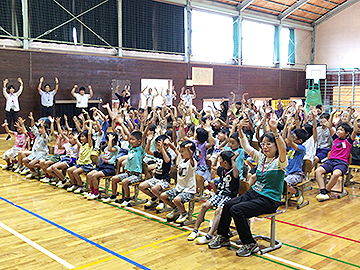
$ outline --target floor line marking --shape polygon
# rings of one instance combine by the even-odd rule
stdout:
[[[151,269],[147,267],[140,264],[113,251],[95,242],[84,237],[79,234],[72,231],[56,223],[37,214],[27,209],[8,200],[2,197],[0,197],[0,199],[24,211],[34,216],[39,218],[44,221],[68,233],[84,241],[93,245],[98,248],[115,256],[127,262],[136,266],[141,269],[147,270]]]
[[[74,268],[73,270],[78,270],[93,266],[97,264],[105,262],[110,260],[116,258],[116,256],[112,256],[110,257],[109,257],[99,260],[95,262],[90,263],[79,267]]]
[[[74,266],[58,256],[51,252],[46,249],[18,232],[4,224],[5,223],[0,222],[0,227],[1,227],[10,233],[17,237],[31,246],[44,254],[49,257],[56,261],[64,266],[69,269],[73,269],[76,267]]]

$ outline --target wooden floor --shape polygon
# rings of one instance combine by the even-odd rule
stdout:
[[[0,170],[0,269],[162,269],[275,269],[340,269],[353,269],[360,268],[360,220],[358,213],[360,206],[360,193],[359,186],[348,187],[349,195],[343,198],[320,203],[315,200],[318,189],[307,191],[305,196],[311,201],[309,205],[299,210],[292,204],[286,213],[278,216],[276,224],[277,238],[284,243],[282,248],[265,255],[256,254],[246,258],[236,257],[234,247],[211,250],[206,246],[200,246],[186,240],[191,228],[181,228],[165,222],[166,213],[156,214],[154,210],[144,210],[143,205],[123,209],[117,206],[96,201],[86,201],[83,197],[35,180],[27,180],[16,173]],[[252,233],[269,235],[270,219],[251,219]],[[0,135],[0,154],[12,146],[13,141],[6,141],[4,135]],[[209,211],[206,220],[212,219],[214,211]],[[201,202],[196,204],[195,214],[200,210]],[[203,232],[207,230],[208,222],[203,222]],[[355,179],[360,178],[359,173],[355,173]]]

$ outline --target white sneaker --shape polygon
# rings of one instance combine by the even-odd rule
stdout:
[[[47,183],[51,180],[47,177],[45,177],[39,180],[44,183]]]
[[[106,203],[113,202],[115,202],[116,198],[113,199],[110,197],[106,198],[103,198],[102,201]]]
[[[61,180],[57,183],[57,186],[60,188],[64,188],[69,182],[67,179],[64,184]]]
[[[69,192],[72,192],[77,189],[77,185],[72,185],[71,187],[67,188],[68,193]]]
[[[331,199],[330,198],[328,194],[321,194],[321,193],[317,195],[316,198],[319,202],[327,200]]]
[[[83,192],[85,188],[83,187],[79,187],[73,192],[78,194]]]
[[[26,175],[29,171],[30,173],[30,169],[26,167],[19,173],[22,175]]]
[[[15,170],[15,171],[13,172],[18,173],[25,168],[22,166],[18,166]]]
[[[162,202],[160,203],[156,206],[156,210],[161,210],[165,208],[165,203]]]
[[[86,198],[89,200],[94,200],[98,198],[99,196],[99,194],[95,195],[96,194],[91,194]]]
[[[186,213],[183,213],[179,216],[175,222],[177,223],[181,223],[185,222],[186,218],[187,220],[189,216],[188,212],[184,212]]]
[[[128,201],[126,200],[121,203],[121,207],[126,207],[131,206],[131,202],[129,199]]]
[[[196,239],[199,235],[199,232],[192,231],[190,235],[189,235],[187,239],[188,241],[192,241]]]
[[[202,236],[197,238],[196,239],[196,243],[199,244],[206,244],[210,243],[212,239],[208,239],[206,236]]]
[[[34,178],[35,174],[35,172],[33,172],[26,175],[27,180],[28,179]]]
[[[159,199],[157,197],[155,200],[151,200],[151,199],[147,201],[149,202],[145,203],[145,207],[150,207],[154,204],[158,202]]]
[[[91,193],[92,192],[84,192],[83,195],[84,195],[84,199],[87,199],[89,195],[90,197]]]
[[[166,215],[167,218],[169,219],[173,219],[179,215],[180,215],[181,211],[180,213],[180,210],[176,207],[173,211]]]
[[[1,167],[4,171],[5,170],[9,167],[6,163],[5,165],[1,165]]]

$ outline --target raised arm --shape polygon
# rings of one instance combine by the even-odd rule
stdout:
[[[50,122],[50,126],[51,134],[56,138],[57,138],[57,134],[55,133],[54,126],[54,118],[51,116],[48,117],[48,118]]]
[[[10,130],[9,131],[8,124],[9,123],[4,123],[3,122],[2,127],[4,127],[7,134],[14,134],[14,132]]]
[[[7,99],[7,95],[6,88],[9,81],[7,78],[5,80],[4,78],[3,85],[3,94],[6,99]]]
[[[91,85],[88,86],[90,93],[90,97],[88,98],[92,98],[93,96],[93,90],[91,86]]]
[[[44,77],[41,77],[39,81],[38,88],[37,87],[39,94],[40,94],[42,90],[42,84],[44,80]]]
[[[194,86],[192,87],[193,95],[193,99],[197,98],[196,97],[196,94]]]
[[[330,131],[331,136],[332,136],[336,133],[335,132],[333,128],[333,120],[334,116],[337,111],[337,110],[335,107],[331,113],[330,118],[328,122],[328,127]]]
[[[30,112],[28,118],[29,118],[31,123],[30,126],[33,127],[35,123],[34,121],[33,114],[34,113]]]
[[[89,123],[88,134],[88,141],[89,147],[92,147],[93,146],[92,137],[92,122],[90,119]]]
[[[140,92],[143,93],[147,90],[145,89],[148,89],[148,86],[147,86]]]
[[[55,81],[56,85],[54,90],[55,92],[56,94],[59,88],[59,81],[57,77],[55,77]]]
[[[69,129],[67,130],[72,131],[73,129],[69,126],[68,122],[68,118],[67,115],[64,114],[64,118],[65,126]]]
[[[239,178],[239,171],[236,164],[236,159],[239,155],[238,151],[237,153],[236,151],[235,154],[231,159],[232,160],[233,174],[235,178]]]
[[[23,90],[23,82],[21,78],[19,76],[18,81],[20,84],[19,90],[17,91],[17,95],[20,96]]]
[[[313,117],[313,134],[314,144],[316,144],[317,140],[317,123],[316,116],[316,112],[314,109],[313,111],[309,112],[312,113]]]
[[[275,115],[273,114],[270,119],[269,121],[269,125],[270,129],[274,134],[278,150],[279,154],[279,159],[281,163],[285,162],[286,160],[286,146],[285,142],[281,136],[279,136],[279,134],[277,130],[278,122],[278,121]]]
[[[150,145],[153,138],[153,135],[151,135],[146,139],[148,139],[146,144],[145,151],[146,153],[153,156],[154,154],[154,152],[150,150]]]
[[[75,90],[77,89],[78,85],[74,85],[73,90],[72,88],[71,93],[76,99]]]

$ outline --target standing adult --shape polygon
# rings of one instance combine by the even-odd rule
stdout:
[[[6,79],[3,82],[3,94],[6,99],[6,105],[5,109],[6,113],[6,121],[7,119],[9,129],[12,130],[12,122],[15,126],[15,124],[18,118],[18,113],[20,110],[19,102],[18,99],[21,94],[23,90],[23,82],[21,78],[18,78],[18,82],[20,83],[20,86],[17,92],[15,92],[15,87],[12,85],[7,86],[10,80]],[[12,137],[9,134],[6,139],[8,140]],[[9,93],[6,91],[9,90]]]
[[[59,80],[55,76],[55,81],[56,85],[54,90],[51,90],[49,83],[45,85],[44,90],[42,90],[42,84],[44,81],[44,77],[41,77],[40,80],[38,87],[38,91],[41,97],[41,116],[43,117],[54,116],[54,97],[58,90]]]
[[[169,88],[167,89],[165,94],[161,94],[165,102],[165,105],[169,107],[171,107],[173,104],[173,100],[177,99],[176,98],[176,95],[175,86],[173,86],[172,93]]]
[[[156,92],[156,94],[153,94],[153,92],[152,88],[148,88],[148,86],[147,86],[141,91],[144,96],[146,99],[146,107],[149,114],[152,110],[154,99],[156,96],[160,96],[159,95],[158,91],[156,87],[154,88]],[[148,93],[144,92],[148,89]]]
[[[188,107],[192,106],[193,99],[197,98],[196,97],[196,94],[194,86],[192,88],[192,94],[190,93],[190,89],[187,88],[185,91],[185,95],[184,92],[185,87],[182,88],[181,91],[180,97],[183,101],[185,106]]]
[[[71,93],[76,99],[76,104],[75,115],[79,115],[82,111],[84,109],[85,111],[88,107],[88,99],[90,99],[93,95],[93,91],[91,85],[88,86],[89,90],[89,94],[85,94],[86,90],[85,87],[80,87],[79,89],[79,93],[75,93],[75,92],[78,87],[78,85],[74,85],[73,90],[72,88]]]
[[[129,104],[128,100],[129,100],[131,96],[130,89],[130,85],[125,85],[124,89],[122,90],[121,95],[119,94],[118,93],[119,84],[116,88],[115,94],[119,100],[120,109],[121,108],[123,108],[125,104],[125,103]]]

